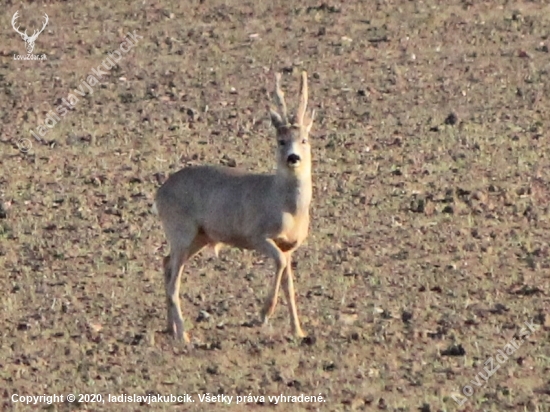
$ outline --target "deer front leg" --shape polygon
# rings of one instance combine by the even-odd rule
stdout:
[[[255,250],[257,250],[265,255],[274,259],[276,268],[276,274],[265,301],[261,314],[261,319],[263,324],[267,324],[268,320],[273,314],[275,310],[277,302],[280,285],[284,270],[287,264],[284,253],[280,250],[273,240],[269,239],[264,239],[258,243]]]
[[[291,252],[287,252],[285,256],[286,256],[286,266],[283,273],[282,285],[285,295],[289,311],[291,327],[294,336],[302,338],[308,335],[302,331],[300,323],[297,310],[297,306],[295,300],[295,292],[293,282],[293,276],[291,264]]]

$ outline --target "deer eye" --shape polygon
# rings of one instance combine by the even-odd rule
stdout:
[[[280,146],[284,146],[286,142],[284,141],[286,140],[279,140],[279,142],[278,142]]]
[[[308,140],[304,138],[303,140],[302,138],[302,144],[307,144],[308,142]]]

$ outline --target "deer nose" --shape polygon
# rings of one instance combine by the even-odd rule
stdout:
[[[296,154],[292,153],[293,154],[288,155],[287,159],[287,163],[291,165],[295,165],[299,163],[301,159],[299,158],[301,157]]]

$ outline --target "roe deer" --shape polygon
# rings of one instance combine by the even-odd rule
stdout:
[[[276,130],[277,144],[277,169],[275,174],[251,174],[232,168],[213,166],[194,166],[185,168],[170,176],[157,192],[153,210],[160,218],[170,249],[169,255],[163,260],[167,307],[168,330],[176,339],[190,341],[184,329],[179,296],[179,287],[184,263],[206,246],[212,246],[217,254],[220,245],[224,244],[243,249],[255,250],[275,261],[276,273],[261,312],[263,324],[274,313],[281,284],[286,297],[293,334],[298,337],[305,337],[298,317],[291,265],[291,255],[298,248],[308,235],[310,202],[312,197],[311,156],[308,138],[313,122],[315,111],[306,117],[308,95],[307,74],[304,70],[301,77],[299,106],[295,116],[289,120],[283,91],[280,86],[281,73],[275,75],[275,96],[279,111],[270,108],[271,121]]]

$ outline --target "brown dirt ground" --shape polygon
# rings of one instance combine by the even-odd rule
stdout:
[[[549,188],[550,8],[544,1],[386,1],[306,2],[204,1],[83,2],[37,1],[25,5],[9,0],[2,14],[0,85],[0,265],[2,297],[0,344],[0,376],[3,410],[139,410],[140,404],[85,403],[26,406],[11,401],[12,394],[193,394],[195,404],[156,404],[152,410],[243,410],[246,406],[199,403],[198,393],[265,396],[267,402],[246,404],[247,410],[550,411]],[[194,350],[173,342],[166,334],[161,260],[167,251],[158,220],[150,211],[154,192],[167,175],[188,164],[232,163],[249,170],[272,171],[274,141],[266,110],[266,88],[275,70],[282,70],[288,97],[296,92],[301,69],[310,72],[310,102],[318,113],[312,140],[314,155],[314,205],[310,238],[296,253],[298,303],[305,330],[316,338],[303,343],[289,338],[286,305],[282,301],[269,328],[245,326],[256,318],[273,272],[272,263],[252,253],[226,249],[217,260],[207,253],[194,259],[186,269],[181,298],[195,344]],[[89,74],[134,29],[143,39],[39,141],[29,135]],[[24,42],[10,27],[11,15],[19,9],[21,27],[36,27],[45,11],[51,20],[36,42],[35,53],[46,53],[47,61],[15,61],[11,55],[24,53]],[[474,382],[484,363],[515,336],[523,343],[480,388]],[[325,402],[270,405],[267,395],[323,395]],[[524,321],[533,320],[539,328],[524,340],[520,335]],[[459,407],[453,399],[469,384],[474,393]],[[199,323],[201,310],[211,315]]]

